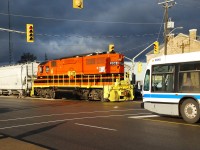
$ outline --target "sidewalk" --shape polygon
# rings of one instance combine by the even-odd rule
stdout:
[[[22,141],[9,137],[3,136],[5,135],[0,135],[0,144],[1,148],[0,149],[3,150],[16,150],[14,149],[21,150],[48,150],[45,148],[43,148],[39,146],[26,142]]]

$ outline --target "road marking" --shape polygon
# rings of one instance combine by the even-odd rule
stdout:
[[[0,122],[14,121],[19,120],[31,119],[36,118],[48,117],[57,116],[71,115],[86,114],[101,113],[116,112],[131,111],[138,110],[136,111],[145,110],[143,109],[127,109],[123,110],[116,110],[102,111],[85,112],[71,113],[54,114],[45,115],[35,116],[26,117],[20,118],[22,117],[17,118],[2,120],[0,120]]]
[[[17,125],[15,126],[1,127],[0,130],[9,129],[23,127],[37,125],[39,125],[53,123],[62,122],[69,121],[78,120],[89,119],[104,118],[116,117],[131,116],[138,115],[147,114],[145,113],[139,113],[137,114],[128,114],[118,115],[114,115],[98,116],[89,117],[73,118],[70,119],[66,118],[68,119],[54,120],[50,121],[42,122],[27,124]]]
[[[145,120],[155,122],[166,123],[180,125],[189,126],[196,127],[200,127],[200,125],[191,124],[185,123],[173,122],[162,120],[158,120],[150,119],[148,118],[157,117],[161,117],[158,115],[145,115],[147,116],[143,115],[145,116],[131,116],[127,118],[131,118]]]
[[[107,128],[103,127],[95,126],[83,124],[75,123],[76,125],[88,127],[101,129],[105,130],[118,131],[115,129]]]
[[[200,125],[191,124],[183,123],[173,122],[160,120],[147,119],[149,118],[145,119],[145,118],[141,120],[145,120],[155,122],[166,123],[180,125],[189,126],[196,127],[200,127]]]
[[[155,117],[160,117],[157,115],[145,115],[143,116],[132,116],[127,118],[131,118],[136,119],[146,118]],[[150,113],[149,112],[149,114],[150,114]]]

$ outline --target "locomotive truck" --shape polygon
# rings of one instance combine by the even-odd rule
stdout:
[[[62,94],[72,93],[81,99],[91,100],[112,101],[118,101],[133,100],[133,87],[130,83],[128,75],[124,73],[124,55],[117,53],[113,52],[92,53],[83,55],[79,55],[52,60],[47,61],[42,63],[38,65],[37,79],[35,79],[33,87],[35,95],[42,97],[51,98],[53,99],[61,97]]]

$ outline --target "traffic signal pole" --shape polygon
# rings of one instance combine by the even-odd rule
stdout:
[[[150,48],[154,43],[153,41],[153,43],[149,45],[149,46],[144,49],[134,57],[132,59],[125,56],[124,57],[132,62],[132,72],[133,72],[135,64],[135,59],[139,56],[144,52],[147,50],[149,49],[147,48]]]
[[[9,32],[9,64],[13,63],[12,62],[12,55],[11,42],[11,32]],[[11,28],[10,15],[10,1],[8,0],[8,28],[10,29]]]
[[[168,23],[168,3],[167,2],[165,3],[165,27],[164,27],[164,45],[166,46],[164,47],[164,55],[167,55],[167,40],[169,40],[167,39],[168,30],[167,30],[167,23]],[[167,0],[166,0],[167,1]]]
[[[132,60],[134,64],[135,59],[148,49],[150,47],[155,43],[153,43],[151,44],[139,53],[134,57],[133,58]]]
[[[19,31],[15,30],[6,29],[4,28],[0,28],[0,32],[1,31],[13,32],[22,34],[26,34],[26,32]]]

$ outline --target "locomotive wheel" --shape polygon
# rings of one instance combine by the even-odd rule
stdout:
[[[42,96],[43,98],[47,98],[47,91],[48,90],[44,89],[42,91]]]
[[[92,89],[89,94],[89,100],[102,100],[103,98],[103,91],[99,89]]]
[[[49,96],[50,99],[55,99],[56,98],[56,94],[55,91],[51,90],[50,89]]]
[[[88,95],[89,97],[89,90],[82,90],[82,94],[80,94],[80,98],[86,100],[90,99],[89,98]]]
[[[41,99],[42,97],[42,92],[41,88],[38,92],[38,95]]]

